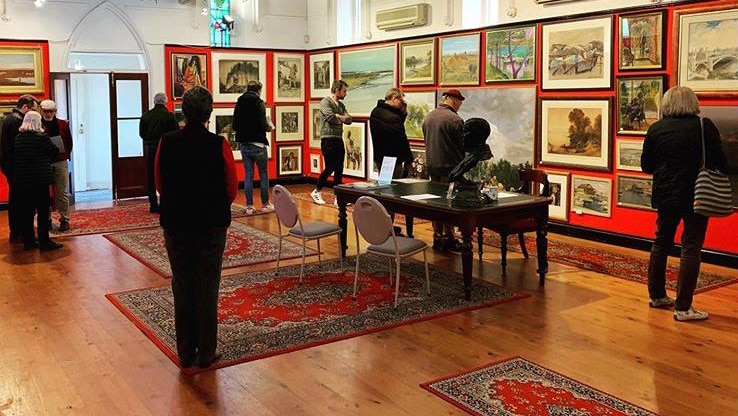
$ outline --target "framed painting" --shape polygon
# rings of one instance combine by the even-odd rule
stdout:
[[[440,67],[439,69],[440,85],[478,85],[480,78],[479,64],[480,60],[480,33],[475,33],[471,34],[440,37],[440,49],[439,53]]]
[[[301,106],[276,106],[275,109],[276,113],[275,117],[276,121],[275,125],[276,131],[276,142],[291,141],[301,141],[304,139],[303,132],[303,116],[304,108]]]
[[[43,55],[41,46],[11,46],[0,46],[0,94],[14,94],[39,93],[44,92],[44,78]]]
[[[321,155],[317,154],[310,154],[310,173],[316,174],[320,174],[322,170],[321,167]]]
[[[295,175],[302,175],[302,145],[286,145],[278,148],[278,176]]]
[[[367,123],[366,135],[367,151],[367,157],[366,159],[368,175],[367,175],[369,180],[377,180],[379,176],[379,169],[375,166],[374,159],[374,149],[372,136],[371,131],[371,120],[368,120]]]
[[[549,218],[552,219],[564,221],[568,221],[569,207],[569,174],[564,172],[557,172],[547,171],[547,173],[552,201],[549,207]]]
[[[542,90],[570,89],[612,88],[612,16],[600,18],[559,23],[546,24],[542,25],[542,61],[541,65],[542,79]]]
[[[411,151],[413,156],[412,167],[411,171],[409,173],[408,177],[412,178],[423,179],[428,179],[429,175],[426,164],[425,159],[425,148],[420,146],[411,146]]]
[[[195,54],[171,53],[171,83],[172,87],[171,96],[173,100],[177,100],[181,99],[185,92],[196,86],[202,86],[207,88],[208,84],[207,79],[207,54]]]
[[[485,81],[489,83],[513,81],[534,81],[536,72],[536,25],[506,29],[490,30],[485,33],[486,45],[486,62]]]
[[[435,38],[412,41],[400,42],[400,85],[430,85],[435,84],[436,77],[435,74],[436,45]]]
[[[649,176],[637,176],[618,174],[616,176],[616,204],[619,206],[643,209],[649,210],[653,210],[651,206],[651,198],[653,183],[653,179]]]
[[[321,98],[331,95],[330,90],[332,84],[335,78],[334,67],[334,56],[333,52],[325,52],[327,53],[313,54],[309,55],[310,73],[310,99]]]
[[[616,82],[617,120],[617,133],[621,135],[645,135],[651,125],[661,118],[661,101],[665,85],[665,76],[654,76],[650,77],[618,77]]]
[[[343,100],[348,112],[353,116],[368,117],[371,111],[376,105],[378,99],[384,97],[387,90],[396,86],[395,78],[396,58],[396,48],[395,43],[387,46],[341,51],[338,52],[338,68],[339,78],[348,83],[347,97]]]
[[[314,149],[321,149],[320,124],[320,102],[310,102],[308,105],[308,109],[309,121],[308,126],[309,144],[309,148]]]
[[[268,159],[272,159],[273,155],[272,151],[272,147],[274,132],[275,129],[276,131],[276,125],[275,127],[272,131],[267,133],[267,139],[269,142],[269,146],[268,144],[267,149]],[[271,107],[266,107],[265,110],[266,115],[270,123],[273,119],[272,111]],[[273,121],[272,124],[274,124]]]
[[[616,141],[616,168],[621,170],[642,171],[640,166],[641,156],[643,149],[643,140],[618,138]]]
[[[345,150],[344,171],[344,175],[365,179],[366,171],[366,150],[365,146],[366,140],[366,124],[359,122],[355,122],[350,125],[345,125],[343,129],[343,137]]]
[[[2,125],[2,123],[6,114],[12,112],[13,108],[15,108],[17,103],[18,102],[4,101],[0,101],[0,125]]]
[[[240,146],[235,137],[235,130],[233,130],[233,108],[213,108],[213,112],[211,114],[209,125],[209,130],[214,133],[225,137],[228,141],[235,160],[242,160],[242,156],[240,150]]]
[[[610,171],[610,159],[611,126],[610,128],[612,98],[582,98],[539,98],[538,136],[539,140],[536,147],[539,165],[572,167],[595,170]]]
[[[180,129],[184,127],[186,123],[186,120],[183,113],[181,103],[175,103],[174,105],[174,109],[173,113]]]
[[[409,140],[424,140],[422,129],[422,125],[429,112],[436,108],[436,91],[427,91],[425,92],[405,92],[405,100],[407,104],[407,116],[405,122],[405,130]]]
[[[245,92],[248,82],[253,80],[260,81],[264,86],[266,83],[266,58],[264,54],[220,53],[213,52],[211,55],[212,63],[213,85],[213,98],[214,102],[236,102],[239,96]],[[261,98],[265,99],[265,88],[262,88]]]
[[[279,102],[300,102],[304,101],[304,87],[303,83],[304,77],[304,54],[274,53],[274,78],[273,82],[274,88],[274,93],[273,100]]]
[[[738,105],[726,106],[700,105],[700,115],[709,119],[715,124],[719,131],[723,150],[726,156],[728,166],[727,173],[731,181],[733,193],[733,199],[732,206],[738,209]]]
[[[571,178],[572,183],[571,188],[571,211],[580,214],[588,214],[605,217],[610,217],[612,202],[611,198],[612,190],[612,181],[608,178],[604,178],[575,175],[573,174]]]
[[[678,26],[675,30],[679,37],[673,44],[678,46],[678,51],[673,54],[677,59],[676,66],[678,74],[677,84],[689,87],[700,95],[713,95],[729,97],[738,97],[738,10],[733,3],[714,7],[702,7],[675,11],[674,19]]]
[[[619,15],[619,40],[618,45],[620,61],[619,66],[620,71],[660,69],[664,69],[664,59],[663,52],[665,39],[663,35],[664,31],[664,11],[653,12],[653,13]]]

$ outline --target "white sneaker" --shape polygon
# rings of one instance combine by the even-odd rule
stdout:
[[[267,204],[263,205],[261,209],[261,212],[269,212],[274,211],[275,208],[271,202],[267,202]]]
[[[252,206],[247,206],[245,211],[246,215],[254,215],[256,211],[254,207]]]
[[[672,298],[668,296],[665,296],[661,298],[653,298],[649,299],[649,306],[652,308],[668,308],[674,305],[676,301]]]
[[[707,312],[701,311],[695,309],[690,307],[687,311],[682,311],[674,310],[674,319],[677,321],[689,321],[704,320],[708,319],[709,315]]]
[[[320,192],[316,189],[311,192],[310,195],[312,198],[315,204],[322,205],[326,203],[323,199]]]

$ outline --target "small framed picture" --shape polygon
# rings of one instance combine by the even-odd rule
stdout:
[[[631,134],[636,135],[645,135],[651,125],[661,118],[661,99],[664,92],[665,76],[653,76],[649,77],[617,77],[617,133],[623,135]]]
[[[213,100],[216,102],[236,102],[239,96],[245,92],[248,82],[254,80],[266,85],[266,54],[217,53],[213,52],[211,55],[212,62],[213,84]],[[266,99],[266,90],[262,89],[261,98]]]
[[[643,149],[643,140],[633,139],[625,139],[619,138],[616,142],[616,168],[622,170],[637,171],[641,172],[641,167],[640,162]]]
[[[273,97],[275,102],[300,102],[304,100],[304,87],[303,83],[304,77],[304,54],[274,53],[274,93]]]
[[[664,47],[664,11],[651,13],[620,15],[619,20],[619,54],[620,60],[619,67],[620,71],[629,70],[664,69],[664,63],[663,51]]]
[[[316,174],[320,174],[322,170],[321,167],[321,155],[317,154],[310,154],[310,172]]]
[[[411,171],[409,173],[409,177],[413,178],[424,179],[428,179],[429,175],[426,164],[425,159],[425,148],[421,146],[411,146],[411,151],[413,156],[412,167]]]
[[[301,106],[276,106],[275,124],[276,130],[276,142],[291,141],[301,141],[304,139],[303,134],[303,116],[304,108]]]
[[[312,149],[321,149],[320,124],[320,102],[310,102],[308,105],[308,114],[309,118],[308,122],[309,148]]]
[[[486,43],[486,62],[485,81],[489,83],[501,82],[534,81],[536,73],[536,25],[522,27],[490,30],[485,33]]]
[[[565,172],[557,172],[547,171],[547,173],[552,201],[549,207],[549,218],[564,221],[568,221],[569,207],[569,174]]]
[[[331,85],[335,77],[334,64],[334,52],[325,52],[327,53],[313,54],[309,56],[310,70],[310,98],[314,99],[318,98],[322,98],[330,95],[330,91]]]
[[[611,210],[612,202],[611,198],[612,192],[612,180],[608,178],[593,177],[576,175],[572,175],[571,196],[571,211],[605,217],[611,217]]]
[[[233,130],[233,108],[214,108],[211,114],[209,126],[210,131],[224,137],[228,140],[230,146],[235,160],[242,160],[242,156],[240,150],[240,144],[236,140],[235,130]]]
[[[436,42],[434,38],[420,40],[400,42],[400,85],[412,85],[435,84],[435,55]]]
[[[266,134],[269,144],[267,147],[268,159],[272,159],[273,156],[272,149],[273,138],[274,134],[274,129],[273,131]],[[266,107],[265,112],[268,119],[269,120],[273,120],[271,107]]]
[[[302,145],[287,145],[278,147],[278,176],[293,175],[300,175],[302,172]]]
[[[440,37],[440,67],[439,71],[440,85],[479,85],[480,75],[479,67],[480,59],[480,33],[473,33],[471,34],[457,35]]]
[[[366,174],[366,124],[361,122],[355,122],[350,125],[345,125],[343,129],[343,138],[345,151],[344,170],[344,175],[360,178],[365,178]]]
[[[422,124],[429,112],[436,108],[436,91],[416,91],[405,93],[405,101],[407,104],[407,116],[405,122],[405,130],[409,140],[423,140]]]
[[[652,177],[648,176],[636,176],[616,174],[616,204],[620,206],[636,208],[649,210],[653,210],[651,206],[651,199],[653,183]]]

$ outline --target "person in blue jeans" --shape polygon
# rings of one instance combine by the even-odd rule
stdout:
[[[259,97],[263,87],[260,81],[252,80],[247,83],[245,92],[239,98],[235,107],[233,117],[233,128],[236,133],[236,140],[239,144],[245,171],[244,190],[247,204],[246,215],[253,215],[256,211],[254,207],[253,192],[254,164],[258,168],[260,193],[262,205],[261,211],[266,213],[275,209],[269,200],[269,180],[267,168],[268,156],[267,148],[270,144],[266,134],[273,130],[273,126],[266,113],[266,107],[264,101]]]

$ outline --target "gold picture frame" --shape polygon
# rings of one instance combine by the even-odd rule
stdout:
[[[44,78],[43,55],[41,46],[0,46],[0,94],[15,94],[38,93],[44,92]]]

